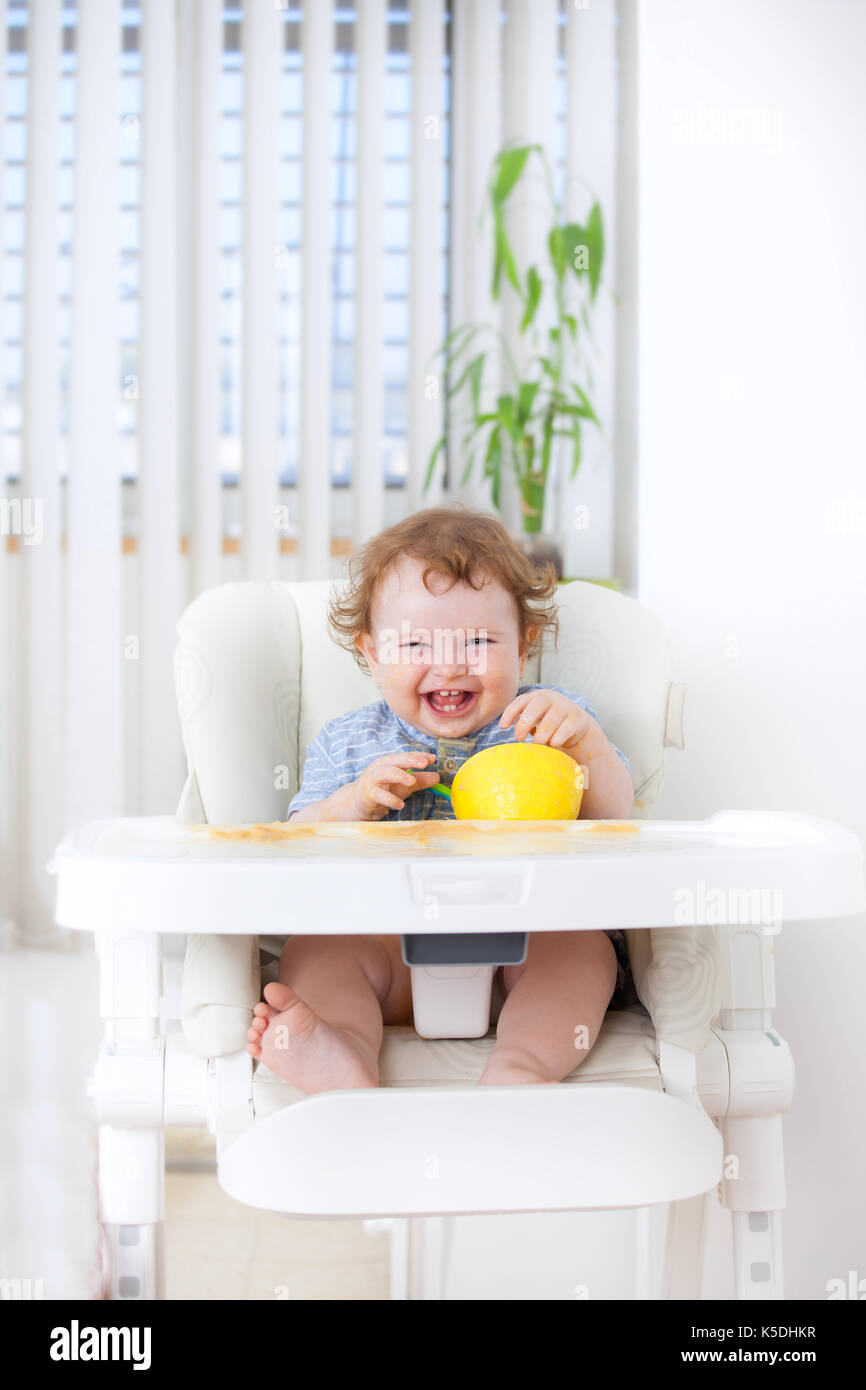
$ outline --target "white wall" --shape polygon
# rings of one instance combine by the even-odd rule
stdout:
[[[686,751],[672,754],[660,816],[702,817],[724,807],[800,810],[836,819],[866,837],[866,461],[864,407],[866,372],[866,201],[863,166],[866,138],[866,6],[853,0],[641,0],[639,16],[639,407],[638,596],[666,621],[686,684]],[[786,927],[776,946],[778,1009],[775,1020],[796,1058],[796,1093],[785,1123],[788,1199],[784,1233],[786,1297],[823,1298],[828,1278],[866,1273],[866,1204],[863,1199],[866,923],[861,919]],[[711,1268],[729,1257],[723,1213],[708,1255]],[[711,1292],[728,1297],[727,1275],[716,1275]]]

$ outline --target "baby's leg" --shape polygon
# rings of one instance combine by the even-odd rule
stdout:
[[[481,1084],[516,1084],[524,1082],[559,1082],[583,1061],[596,1040],[617,981],[617,958],[612,942],[602,930],[578,932],[531,932],[525,963],[502,967],[502,987],[506,997],[497,1025],[497,1042],[480,1079]]]
[[[378,1084],[378,1058],[383,1032],[382,1004],[391,991],[392,963],[387,949],[372,936],[298,936],[288,939],[280,960],[279,982],[264,986],[265,1003],[256,1006],[246,1049],[278,1074],[308,1094],[334,1089],[374,1087]]]

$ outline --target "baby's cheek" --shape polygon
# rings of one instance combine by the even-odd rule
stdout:
[[[519,679],[513,670],[499,667],[488,671],[484,678],[484,687],[489,693],[502,701],[503,707],[516,696],[519,683]]]

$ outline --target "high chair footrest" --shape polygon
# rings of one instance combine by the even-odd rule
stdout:
[[[319,1093],[284,1107],[236,1138],[221,1155],[218,1173],[221,1188],[241,1203],[294,1216],[357,1217],[623,1208],[648,1205],[700,1195],[715,1186],[722,1173],[722,1137],[705,1112],[664,1093],[633,1087],[595,1083],[580,1087],[548,1085],[376,1088]]]

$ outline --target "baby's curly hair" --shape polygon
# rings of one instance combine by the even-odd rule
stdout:
[[[349,561],[348,584],[333,592],[328,605],[328,624],[333,639],[351,654],[363,672],[370,670],[355,641],[361,634],[372,631],[372,607],[375,595],[387,572],[407,554],[425,562],[421,580],[431,593],[428,577],[432,572],[450,575],[454,583],[463,581],[478,590],[489,577],[499,582],[516,600],[520,637],[527,645],[527,656],[536,654],[547,631],[558,637],[558,620],[555,599],[557,577],[552,564],[539,571],[521,550],[497,516],[472,510],[459,503],[420,510],[368,540]],[[534,627],[537,631],[530,642],[527,631]]]

